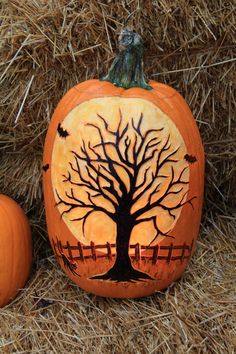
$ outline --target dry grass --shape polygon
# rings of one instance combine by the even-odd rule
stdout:
[[[234,353],[236,348],[235,271],[236,213],[235,209],[236,187],[236,127],[235,122],[236,100],[235,89],[236,69],[236,32],[235,21],[236,5],[234,1],[161,1],[111,1],[15,0],[8,1],[0,0],[0,190],[19,201],[30,217],[34,235],[34,266],[30,282],[14,303],[0,311],[0,352],[7,353],[172,353]],[[146,45],[145,64],[147,76],[171,85],[180,91],[187,100],[197,120],[206,150],[206,178],[205,205],[202,228],[197,251],[184,277],[166,292],[144,299],[123,301],[97,298],[80,290],[69,281],[56,264],[46,239],[45,219],[42,200],[41,167],[43,144],[47,127],[54,108],[62,95],[77,82],[99,76],[106,71],[116,51],[116,40],[124,18],[132,11],[141,8],[133,16],[133,25],[143,37]],[[38,298],[53,301],[48,307],[42,308],[43,301],[37,302]]]
[[[13,303],[1,310],[1,338],[0,345],[2,353],[136,353],[234,353],[236,345],[236,309],[235,286],[236,281],[235,266],[235,241],[230,240],[229,236],[235,232],[236,223],[220,220],[209,228],[203,229],[202,236],[198,242],[198,248],[190,266],[181,280],[166,291],[147,298],[134,300],[119,300],[98,298],[85,292],[72,284],[59,268],[53,256],[42,259],[37,265],[27,286]]]

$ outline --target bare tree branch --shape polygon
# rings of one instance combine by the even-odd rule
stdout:
[[[180,173],[179,177],[175,180],[175,173],[172,165],[171,167],[171,175],[170,180],[166,189],[165,193],[161,195],[158,199],[152,202],[152,197],[159,192],[158,188],[160,184],[158,184],[156,188],[150,193],[147,204],[142,208],[136,211],[132,216],[136,219],[140,217],[140,216],[148,211],[150,211],[158,206],[168,211],[169,215],[175,218],[175,216],[172,212],[172,210],[175,210],[185,205],[186,204],[190,204],[193,208],[192,201],[197,197],[193,197],[184,202],[183,202],[188,192],[188,189],[181,198],[181,201],[174,206],[168,207],[164,204],[165,200],[169,195],[173,194],[177,195],[181,193],[183,189],[182,185],[188,184],[188,182],[181,179],[185,171],[188,167],[183,168],[183,169]],[[150,186],[150,182],[134,199],[135,203],[140,197],[142,195],[149,190]],[[179,187],[179,190],[172,190],[173,186]]]
[[[171,238],[175,238],[174,236],[170,235],[169,234],[170,230],[169,230],[166,232],[161,231],[157,224],[156,219],[158,217],[154,216],[149,216],[151,217],[148,217],[136,220],[135,225],[137,225],[143,222],[152,221],[155,229],[156,233],[153,238],[151,242],[150,241],[149,246],[155,241],[158,236],[163,236]]]
[[[58,200],[57,205],[63,205],[64,209],[61,215],[67,214],[77,208],[86,211],[82,216],[72,219],[72,221],[82,221],[82,229],[84,234],[86,221],[92,213],[100,211],[107,215],[115,222],[119,222],[118,215],[124,214],[124,207],[130,221],[134,226],[146,221],[152,221],[156,232],[151,244],[159,235],[174,238],[167,232],[163,232],[158,226],[156,216],[145,217],[146,213],[154,210],[154,208],[159,207],[166,211],[171,218],[176,219],[175,211],[187,204],[193,206],[193,201],[196,197],[187,198],[186,186],[190,183],[183,176],[188,167],[183,167],[178,176],[173,166],[180,160],[176,157],[181,147],[172,147],[170,134],[165,138],[160,133],[164,128],[144,130],[142,126],[143,114],[141,114],[137,122],[132,118],[130,123],[123,124],[122,112],[119,110],[119,119],[116,129],[111,129],[106,119],[97,113],[98,123],[89,123],[85,125],[95,130],[99,139],[98,143],[92,146],[91,142],[82,141],[79,152],[71,151],[75,161],[69,163],[69,169],[66,174],[62,175],[64,183],[69,185],[70,189],[65,191],[64,198],[56,191]],[[146,195],[147,200],[144,206],[131,213],[132,207]],[[76,188],[83,188],[86,193],[84,200],[75,193]],[[101,197],[113,207],[114,212],[108,211],[106,205],[102,206]],[[162,167],[169,165],[170,174],[162,173]],[[168,205],[169,196],[175,196],[173,206]],[[80,165],[82,161],[84,165],[83,171]],[[124,173],[120,173],[121,169],[126,174],[124,179]],[[164,180],[169,182],[163,184]]]
[[[63,211],[61,215],[61,217],[65,214],[69,213],[74,209],[78,208],[79,209],[93,209],[93,211],[100,211],[104,213],[109,216],[113,221],[114,219],[114,213],[110,212],[105,208],[101,206],[96,204],[92,199],[92,197],[96,197],[94,194],[93,196],[88,192],[87,191],[88,198],[88,202],[85,202],[75,197],[73,188],[71,188],[70,193],[70,195],[66,190],[65,194],[66,198],[62,198],[59,194],[57,190],[55,191],[59,201],[56,204],[57,206],[62,205],[69,207]],[[69,199],[70,201],[67,200]],[[76,201],[77,203],[74,202]],[[72,219],[75,220],[77,219]]]
[[[99,166],[97,172],[96,177],[93,176],[88,166],[85,166],[86,171],[89,178],[86,179],[82,174],[79,165],[77,158],[77,156],[75,156],[75,157],[77,168],[75,168],[70,162],[70,166],[72,170],[76,172],[79,176],[80,180],[84,181],[82,183],[78,182],[75,182],[72,178],[71,174],[68,170],[68,176],[64,175],[63,176],[65,179],[64,178],[63,182],[68,182],[72,185],[80,187],[84,187],[89,190],[96,192],[98,192],[96,196],[100,196],[100,195],[110,202],[114,207],[118,204],[118,202],[116,198],[115,200],[116,194],[114,193],[109,193],[113,196],[112,197],[105,192],[106,189],[102,187],[99,181],[99,175],[101,175],[99,172]],[[110,185],[114,187],[114,183],[112,179],[107,179],[106,180]],[[102,174],[102,178],[103,176],[106,178],[106,176]]]

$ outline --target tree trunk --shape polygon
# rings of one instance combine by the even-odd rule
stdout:
[[[133,226],[129,221],[127,217],[122,220],[121,218],[117,223],[117,227],[116,248],[116,259],[114,264],[112,268],[108,272],[104,274],[91,277],[91,279],[108,279],[119,282],[124,281],[131,281],[141,279],[153,279],[147,274],[136,270],[132,267],[131,260],[129,254],[129,243],[131,234]]]

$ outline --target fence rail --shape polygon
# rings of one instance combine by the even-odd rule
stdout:
[[[143,260],[147,260],[152,261],[152,264],[156,264],[160,260],[164,260],[167,262],[179,260],[182,262],[185,260],[190,258],[191,256],[194,241],[193,239],[190,245],[184,243],[180,245],[175,245],[171,243],[165,246],[160,245],[150,246],[141,245],[138,243],[130,245],[129,248],[133,250],[134,248],[134,253],[130,256],[132,260],[138,261]],[[93,259],[94,261],[99,258],[107,258],[110,260],[116,256],[115,250],[116,244],[107,242],[106,244],[96,245],[92,240],[89,245],[83,245],[80,241],[75,245],[71,245],[67,240],[67,243],[63,245],[61,241],[57,239],[56,240],[52,239],[53,248],[56,255],[59,256],[63,254],[65,256],[71,261],[84,261],[87,259]],[[147,250],[151,251],[150,254],[142,254],[142,250]],[[99,249],[101,252],[97,252]]]

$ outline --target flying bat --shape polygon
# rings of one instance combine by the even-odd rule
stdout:
[[[65,128],[64,130],[60,123],[59,122],[57,129],[57,131],[60,137],[65,138],[68,136],[69,136],[69,134]]]
[[[44,172],[46,172],[49,168],[49,164],[44,164],[46,165],[42,165],[44,166],[42,167]]]
[[[192,155],[186,154],[184,157],[186,161],[190,163],[191,164],[192,164],[197,161],[196,157]]]

